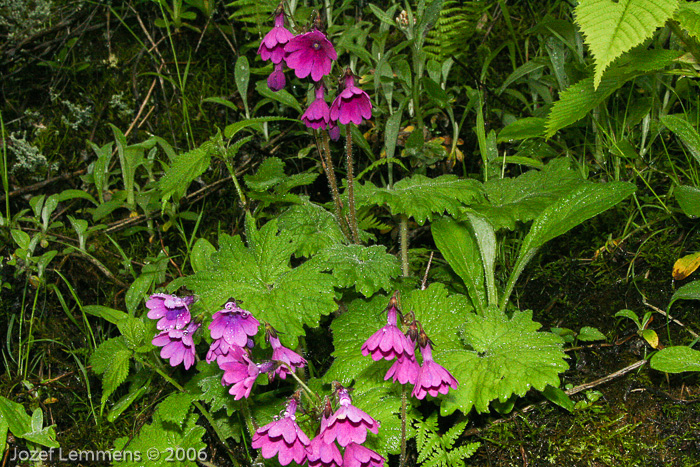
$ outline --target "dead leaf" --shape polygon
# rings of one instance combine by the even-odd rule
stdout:
[[[673,279],[678,280],[682,280],[686,278],[692,274],[700,265],[700,252],[697,252],[678,259],[674,264],[672,273]]]

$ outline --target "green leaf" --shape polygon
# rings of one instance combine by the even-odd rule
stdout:
[[[462,279],[467,288],[469,296],[477,309],[482,314],[488,304],[486,296],[484,266],[476,237],[473,231],[467,224],[458,222],[448,217],[444,217],[432,223],[431,230],[436,246],[453,269]]]
[[[143,426],[136,437],[126,436],[115,440],[115,451],[122,451],[142,454],[138,459],[134,456],[123,456],[122,460],[112,464],[121,467],[142,467],[146,464],[150,467],[169,467],[180,466],[195,467],[199,465],[196,461],[201,452],[202,458],[211,454],[205,451],[206,445],[201,439],[207,431],[202,427],[196,424],[199,414],[190,413],[182,427],[165,421],[158,415],[154,415],[152,423]],[[177,461],[175,456],[177,452],[184,453],[185,460]],[[187,460],[188,450],[196,455],[194,460]]]
[[[532,321],[532,311],[516,311],[511,318],[497,310],[490,308],[484,316],[468,314],[462,338],[465,344],[472,348],[468,350],[458,341],[441,349],[439,362],[453,374],[461,385],[455,390],[451,391],[443,398],[441,409],[442,415],[448,415],[458,409],[466,414],[474,407],[480,413],[488,412],[489,402],[496,399],[504,403],[513,395],[522,396],[531,388],[541,391],[548,385],[559,387],[559,373],[567,369],[566,355],[561,348],[561,339],[550,332],[537,332],[541,324]]]
[[[92,315],[100,317],[113,324],[117,324],[121,320],[129,316],[128,314],[122,311],[99,305],[87,305],[82,307],[82,311]]]
[[[696,160],[696,161],[700,162],[700,136],[694,126],[686,120],[683,116],[677,115],[663,115],[660,119],[664,126],[665,126],[680,138],[683,143]]]
[[[7,426],[12,434],[18,437],[22,437],[24,433],[31,432],[32,428],[31,423],[31,419],[21,404],[12,401],[0,395],[0,418],[2,421],[3,425]]]
[[[583,326],[580,330],[577,337],[579,341],[589,342],[591,341],[606,340],[606,336],[596,328],[587,326]]]
[[[190,258],[190,262],[195,273],[207,269],[211,263],[211,256],[215,253],[216,249],[209,241],[204,238],[198,238],[192,248]]]
[[[148,272],[142,272],[142,274],[138,276],[130,286],[125,295],[125,302],[127,309],[132,316],[135,313],[136,309],[150,289],[153,283],[155,275]]]
[[[547,385],[543,392],[543,394],[548,400],[570,412],[574,411],[574,403],[566,393],[562,390],[560,388],[549,385]]]
[[[428,220],[432,220],[434,214],[440,214],[446,211],[454,216],[463,204],[474,200],[480,194],[480,184],[474,180],[459,179],[453,175],[443,175],[433,179],[418,174],[395,183],[392,189],[375,187],[372,183],[363,184],[357,184],[355,194],[358,207],[365,205],[380,205],[387,204],[393,214],[403,214],[413,217],[416,222],[422,225]]]
[[[242,307],[250,311],[259,320],[268,322],[281,333],[281,338],[286,346],[295,346],[298,337],[305,334],[303,326],[317,327],[321,316],[335,311],[338,307],[334,300],[333,288],[334,280],[329,274],[322,273],[306,263],[291,269],[290,263],[291,255],[297,250],[297,240],[291,232],[278,230],[278,220],[271,220],[258,231],[252,224],[247,230],[248,246],[244,245],[240,236],[231,237],[224,234],[219,238],[219,249],[212,257],[212,263],[210,267],[185,279],[185,284],[198,295],[207,309],[212,310],[218,309],[231,297],[235,298]]]
[[[656,370],[668,373],[680,373],[688,371],[700,371],[700,351],[691,348],[686,346],[671,346],[663,349],[654,354],[650,360],[650,366]]]
[[[108,398],[124,381],[128,375],[129,371],[129,366],[132,352],[128,350],[119,350],[111,355],[111,360],[103,375],[102,384],[101,411],[103,410]]]
[[[687,185],[676,186],[674,194],[679,205],[684,214],[692,218],[700,217],[700,188]]]
[[[269,89],[266,80],[261,80],[256,82],[256,91],[257,93],[294,109],[301,114],[302,114],[304,110],[294,96],[284,89],[275,92]]]
[[[493,179],[484,184],[487,202],[472,205],[471,208],[489,221],[495,229],[506,228],[514,230],[517,222],[527,222],[541,214],[543,210],[559,198],[568,194],[573,190],[585,183],[577,172],[570,168],[570,162],[566,159],[555,159],[544,166],[544,170],[530,170],[515,178]]]
[[[157,184],[160,191],[163,203],[172,197],[179,199],[184,195],[191,182],[204,173],[209,166],[212,156],[216,151],[216,146],[213,141],[206,141],[199,147],[187,152],[178,155]]]
[[[545,119],[536,117],[525,117],[517,120],[508,125],[499,132],[497,138],[497,143],[518,141],[533,138],[541,137],[545,135]]]
[[[612,0],[581,0],[575,10],[575,21],[580,26],[589,47],[595,59],[595,67],[594,84],[596,89],[599,87],[603,73],[613,60],[646,40],[673,15],[678,5],[678,0],[620,0],[616,2]]]
[[[231,138],[240,131],[246,128],[253,126],[260,125],[265,122],[282,121],[299,122],[299,120],[280,117],[259,117],[257,118],[247,119],[225,126],[224,134],[227,138]]]
[[[294,205],[288,208],[279,218],[279,229],[290,232],[297,240],[296,256],[310,257],[326,247],[343,243],[346,239],[335,218],[332,214],[322,207],[305,199],[302,204]]]
[[[265,191],[281,183],[285,180],[284,166],[284,162],[280,159],[276,157],[271,157],[264,160],[254,175],[244,175],[244,180],[249,189],[257,191]]]
[[[675,19],[679,22],[681,27],[687,31],[692,36],[696,38],[700,38],[700,5],[696,2],[684,1],[680,3],[679,8],[676,12]]]
[[[250,67],[247,59],[244,55],[240,55],[236,61],[234,71],[234,77],[237,89],[245,107],[246,118],[249,118],[249,113],[247,96],[250,74]]]
[[[675,291],[672,297],[668,307],[669,309],[678,299],[685,300],[700,300],[700,281],[695,281],[684,285]]]
[[[162,420],[182,426],[191,409],[193,400],[196,398],[191,394],[179,392],[174,392],[167,397],[157,406],[156,413]]]
[[[129,316],[117,322],[118,329],[124,337],[124,341],[130,349],[135,349],[143,345],[147,342],[148,332],[142,319]]]
[[[120,352],[128,350],[123,337],[119,337],[115,338],[111,338],[101,343],[92,355],[89,360],[92,370],[99,375],[104,373],[108,369],[112,362],[114,354]]]
[[[130,386],[129,391],[112,406],[107,417],[108,421],[113,422],[127,409],[136,401],[138,400],[146,393],[150,386],[150,378],[141,377],[138,373]]]
[[[401,273],[400,263],[396,257],[386,252],[386,247],[379,245],[369,246],[336,244],[321,250],[310,262],[323,271],[332,271],[333,276],[337,281],[337,287],[354,287],[360,293],[366,297],[370,297],[380,289],[391,291],[391,279],[398,277]]]

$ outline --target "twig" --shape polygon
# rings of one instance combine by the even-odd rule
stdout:
[[[425,290],[429,271],[430,269],[434,253],[434,252],[431,251],[430,256],[428,263],[426,267],[425,273],[421,283],[421,290]]]
[[[77,176],[84,174],[86,171],[86,169],[81,169],[74,172],[62,174],[36,183],[31,185],[19,188],[9,193],[9,198],[16,196],[26,193],[29,193],[42,188],[54,182],[64,180],[68,180]],[[5,194],[0,195],[0,200],[5,200]]]
[[[643,300],[643,304],[651,308],[655,311],[661,314],[671,321],[677,324],[682,327],[686,328],[687,331],[696,339],[700,338],[699,335],[688,328],[682,323],[669,315],[663,310],[649,303],[645,300]]]

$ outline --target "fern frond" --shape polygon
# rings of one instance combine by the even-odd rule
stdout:
[[[456,424],[441,437],[442,446],[447,450],[451,450],[459,436],[463,433],[468,421],[464,421]]]
[[[459,422],[451,428],[442,436],[438,435],[437,413],[433,413],[429,418],[423,421],[418,420],[413,423],[416,430],[416,438],[418,453],[418,457],[417,461],[424,467],[464,467],[464,460],[473,455],[480,443],[472,443],[454,448],[455,443],[466,427],[467,421]]]
[[[625,52],[640,44],[651,36],[657,28],[663,26],[666,21],[672,17],[678,6],[679,0],[620,0],[616,2],[612,0],[581,0],[575,11],[575,21],[580,26],[595,60],[594,89],[598,88],[605,70],[614,60]]]
[[[276,0],[234,0],[226,6],[233,10],[229,18],[245,23],[254,25],[256,30],[260,30],[261,26],[267,24],[272,25],[272,19],[273,13],[279,2]]]
[[[441,62],[453,55],[457,55],[465,51],[464,43],[474,34],[478,22],[484,11],[486,2],[482,0],[472,1],[464,1],[448,0],[444,2],[439,18],[434,27],[428,33],[424,50],[428,53],[429,57]]]

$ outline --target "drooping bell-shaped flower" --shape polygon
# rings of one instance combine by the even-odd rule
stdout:
[[[340,92],[331,105],[330,114],[331,120],[337,121],[342,124],[347,124],[351,122],[357,125],[361,124],[363,120],[371,118],[372,112],[372,105],[369,97],[366,92],[355,86],[354,81],[354,75],[348,67],[345,74],[343,83],[344,89]]]
[[[401,357],[403,355],[414,355],[414,344],[403,333],[397,326],[397,316],[398,312],[396,294],[394,294],[387,309],[387,325],[383,327],[372,335],[361,347],[362,354],[366,356],[370,355],[375,362],[382,359],[390,360]]]
[[[327,127],[330,120],[330,110],[328,105],[325,100],[325,89],[323,84],[319,84],[316,89],[315,94],[315,99],[309,106],[303,114],[301,118],[302,122],[309,128],[316,129],[324,129]]]
[[[387,372],[384,379],[387,380],[391,378],[395,382],[402,384],[415,384],[417,379],[420,367],[415,358],[415,355],[406,355],[404,354],[396,360]]]
[[[331,140],[336,141],[338,141],[340,137],[340,129],[336,121],[332,120],[330,120],[328,127],[329,137],[330,135]]]
[[[416,380],[412,395],[418,399],[424,399],[428,394],[434,397],[440,394],[447,394],[450,388],[456,389],[460,383],[452,376],[450,372],[433,360],[431,342],[422,329],[418,341],[423,361]]]
[[[297,424],[295,414],[297,406],[296,396],[289,400],[287,407],[281,419],[271,422],[257,430],[253,436],[251,446],[256,449],[261,449],[261,453],[264,458],[271,458],[278,455],[278,460],[281,465],[288,465],[292,460],[299,464],[303,464],[307,456],[307,448],[310,444],[310,440]]]
[[[230,345],[223,339],[218,339],[212,343],[207,353],[206,360],[207,363],[211,363],[216,360],[219,365],[228,361],[239,361],[243,354],[247,354],[245,349],[235,345]]]
[[[267,330],[267,334],[268,340],[273,350],[272,361],[281,363],[276,368],[270,375],[271,379],[277,376],[284,380],[291,372],[297,368],[303,367],[308,363],[305,359],[295,352],[283,346],[278,338],[275,329],[268,325]]]
[[[195,349],[192,335],[200,328],[200,323],[191,322],[183,329],[171,329],[162,332],[153,338],[152,344],[158,347],[162,347],[160,354],[162,358],[169,359],[169,364],[174,367],[184,362],[184,366],[187,371],[194,363],[195,359]]]
[[[335,412],[328,420],[326,428],[322,434],[324,442],[329,444],[336,440],[340,446],[346,447],[351,443],[361,444],[366,440],[367,430],[377,435],[379,428],[379,422],[360,409],[352,405],[351,397],[346,389],[341,386],[338,391],[339,399],[339,407]]]
[[[345,449],[342,467],[383,467],[385,459],[382,456],[370,449],[355,443],[350,443]]]
[[[277,92],[284,88],[286,84],[286,79],[283,70],[283,64],[281,63],[276,64],[273,72],[268,76],[267,83],[270,90]]]
[[[294,70],[297,78],[304,78],[310,75],[313,81],[319,81],[326,75],[330,73],[332,65],[332,61],[337,60],[337,53],[331,42],[327,38],[325,34],[317,29],[296,36],[285,45],[284,50],[287,55],[285,60],[288,67]]]
[[[181,298],[173,295],[157,293],[150,296],[149,300],[146,302],[146,306],[149,310],[147,314],[147,318],[159,320],[156,325],[157,329],[163,331],[173,329],[182,329],[190,323],[191,317],[189,307],[194,301],[194,296],[188,296]]]
[[[309,467],[340,467],[343,463],[343,458],[338,448],[335,443],[326,443],[320,433],[310,441],[310,444],[307,448],[307,459]]]
[[[281,3],[275,13],[274,27],[265,35],[258,49],[258,53],[264,61],[270,60],[275,64],[280,64],[283,60],[285,56],[284,46],[295,36],[285,27],[285,18],[283,6]]]
[[[222,379],[222,385],[226,386],[232,385],[228,392],[234,396],[234,400],[239,400],[242,398],[248,398],[257,377],[261,373],[270,371],[273,366],[270,362],[259,364],[254,363],[246,353],[243,353],[238,360],[232,361],[225,361],[219,365],[224,372]]]
[[[209,327],[211,333],[211,337],[215,340],[223,339],[228,345],[242,347],[246,346],[249,337],[255,336],[258,332],[259,322],[251,313],[237,306],[236,302],[227,302],[222,310],[218,311],[213,315],[213,319]]]

